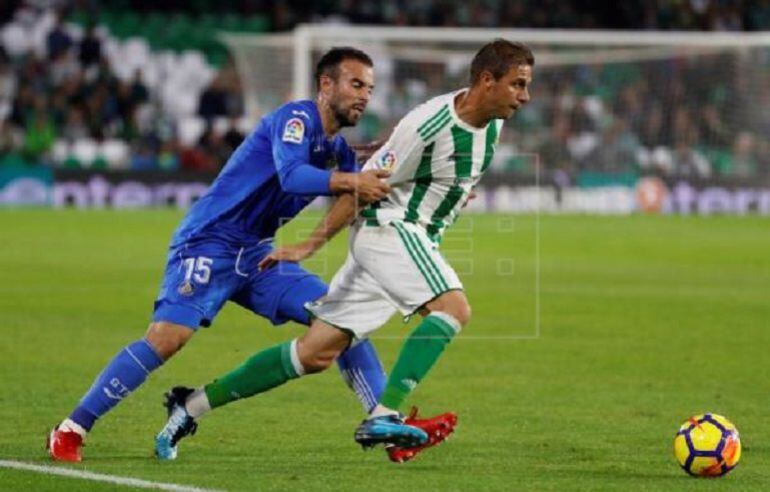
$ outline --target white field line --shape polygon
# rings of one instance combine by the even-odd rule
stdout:
[[[219,492],[219,491],[175,484],[149,481],[140,479],[103,474],[61,467],[38,465],[18,461],[8,460],[0,460],[0,468],[7,468],[35,472],[50,475],[56,475],[68,477],[127,486],[139,488],[180,492]]]

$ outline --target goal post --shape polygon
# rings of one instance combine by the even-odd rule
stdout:
[[[770,32],[751,33],[644,31],[627,31],[560,29],[504,29],[470,28],[396,27],[349,25],[330,25],[302,24],[295,29],[292,36],[294,48],[294,69],[293,86],[296,97],[310,97],[312,93],[312,51],[337,45],[348,44],[356,46],[391,44],[395,46],[406,45],[417,47],[422,43],[443,45],[450,49],[467,50],[469,46],[477,48],[496,37],[523,42],[534,47],[580,47],[584,48],[619,47],[651,47],[670,46],[696,48],[733,48],[770,47]]]
[[[770,33],[619,31],[396,27],[324,24],[298,26],[292,33],[264,36],[223,35],[234,56],[242,78],[249,114],[254,120],[287,100],[313,97],[313,68],[322,53],[334,46],[352,45],[368,52],[375,62],[376,88],[369,106],[359,126],[345,131],[349,141],[362,142],[384,137],[407,111],[429,98],[467,85],[469,62],[481,45],[497,37],[528,43],[536,57],[531,103],[522,108],[506,126],[489,172],[518,185],[534,175],[535,155],[541,163],[544,181],[560,187],[614,184],[633,187],[642,175],[660,176],[670,185],[678,179],[745,183],[770,182],[770,43]]]

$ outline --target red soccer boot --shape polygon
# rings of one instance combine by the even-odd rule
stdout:
[[[429,441],[424,445],[413,448],[401,448],[397,446],[390,446],[386,448],[391,461],[401,463],[411,460],[419,453],[428,448],[440,444],[454,431],[458,418],[456,414],[452,412],[448,412],[431,418],[422,419],[417,417],[418,410],[416,407],[412,407],[411,411],[404,423],[424,430],[429,435]]]
[[[46,444],[46,448],[53,459],[58,461],[75,462],[80,462],[82,458],[81,451],[83,444],[83,439],[81,435],[76,432],[58,430],[58,426],[52,430],[47,439]]]

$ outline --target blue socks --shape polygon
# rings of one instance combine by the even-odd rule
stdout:
[[[130,344],[117,354],[97,377],[93,384],[69,418],[86,430],[90,430],[97,419],[106,413],[142,384],[150,373],[162,365],[163,361],[146,339],[141,339]]]
[[[374,348],[370,340],[366,339],[349,348],[339,356],[337,362],[343,377],[349,387],[354,390],[366,412],[370,412],[377,404],[386,384],[386,375]]]
[[[149,374],[163,364],[163,360],[145,339],[140,339],[127,346],[115,356],[98,376],[69,418],[89,432],[98,418],[105,414],[144,382]],[[386,385],[386,375],[370,340],[364,340],[342,353],[338,359],[338,365],[345,381],[357,395],[366,412],[375,407]]]

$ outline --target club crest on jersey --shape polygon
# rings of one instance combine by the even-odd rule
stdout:
[[[286,142],[296,143],[298,144],[302,142],[304,135],[305,127],[303,121],[299,118],[292,118],[287,121],[284,130],[282,140]]]
[[[391,170],[396,165],[397,161],[397,157],[394,151],[388,150],[382,154],[379,158],[377,162],[377,168],[385,170]]]
[[[189,281],[185,281],[179,286],[178,291],[179,294],[185,296],[190,296],[193,294],[194,290],[193,284]]]

